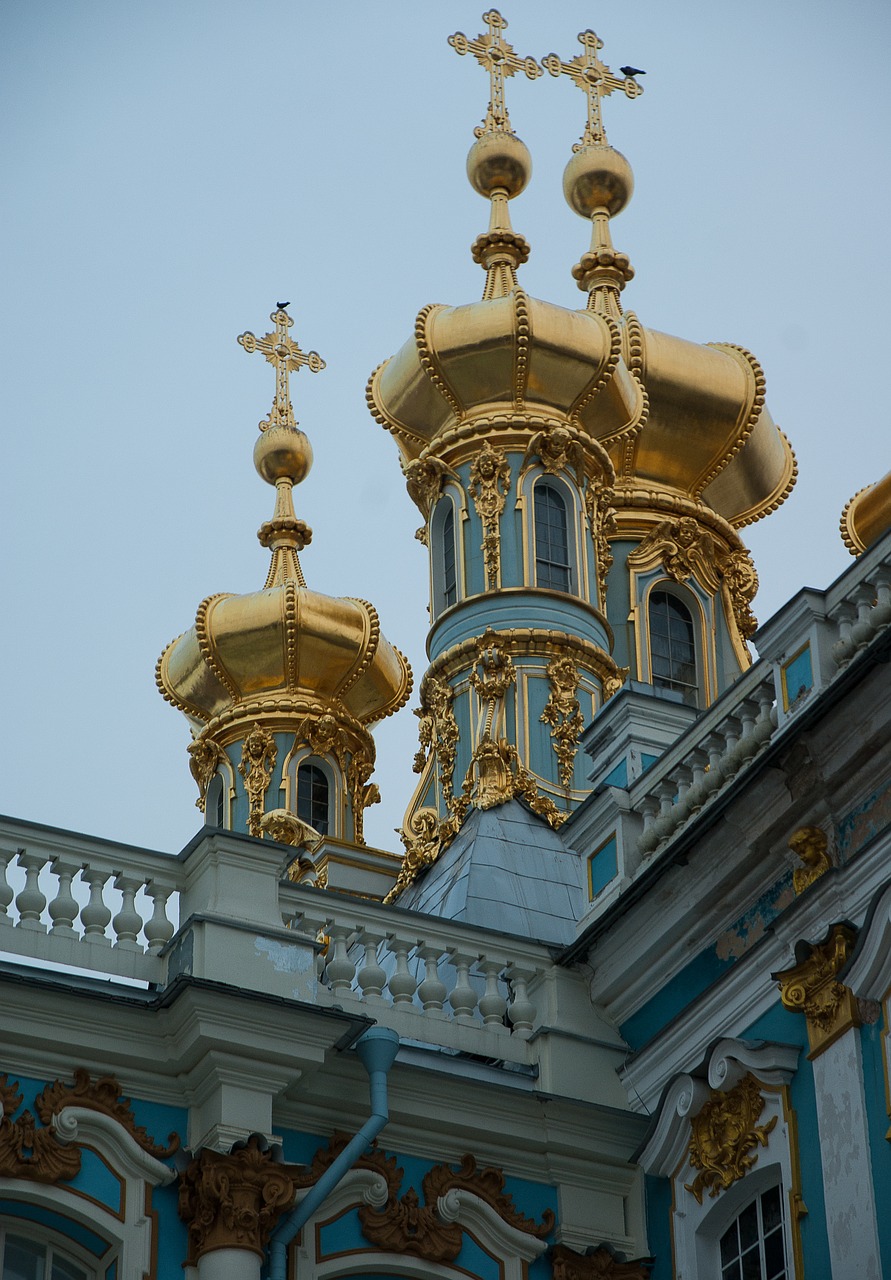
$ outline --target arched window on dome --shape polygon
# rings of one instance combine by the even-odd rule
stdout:
[[[572,586],[572,568],[570,554],[569,526],[565,498],[554,483],[540,481],[535,484],[533,494],[535,561],[535,579],[537,587],[569,592]]]
[[[432,515],[429,528],[432,578],[432,615],[434,619],[445,610],[456,604],[460,594],[461,568],[459,553],[460,516],[453,497],[445,492],[439,500]]]
[[[217,772],[208,785],[205,801],[205,821],[207,825],[221,827],[225,826],[225,811],[224,780],[221,774]]]
[[[650,657],[650,677],[654,687],[671,689],[680,693],[687,705],[698,706],[700,683],[698,675],[695,633],[692,615],[686,604],[674,594],[658,589],[650,594],[647,608]]]
[[[330,822],[330,789],[329,780],[324,770],[316,764],[305,761],[299,764],[297,771],[297,816],[311,826],[322,835],[328,834]]]

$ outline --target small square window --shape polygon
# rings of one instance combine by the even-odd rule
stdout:
[[[617,842],[615,832],[588,859],[589,895],[592,900],[617,876]]]
[[[813,686],[813,674],[810,645],[806,644],[793,655],[781,668],[783,701],[784,709],[788,710],[807,694]]]

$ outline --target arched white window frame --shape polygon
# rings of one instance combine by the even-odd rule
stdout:
[[[553,489],[562,499],[567,523],[567,539],[569,559],[569,586],[567,594],[587,599],[586,585],[588,576],[587,550],[584,535],[584,521],[580,518],[581,501],[578,491],[560,475],[545,471],[539,464],[526,468],[520,478],[517,505],[521,513],[523,532],[523,563],[524,581],[527,585],[538,587],[535,516],[535,489],[541,484]]]
[[[332,757],[315,753],[307,744],[294,746],[284,761],[281,787],[284,802],[282,806],[297,817],[297,772],[301,765],[310,764],[320,768],[328,780],[328,835],[340,839],[344,839],[345,821],[345,798],[340,766]]]
[[[61,1142],[73,1142],[96,1153],[120,1179],[122,1184],[122,1211],[120,1215],[91,1197],[63,1184],[47,1184],[19,1178],[0,1178],[0,1198],[49,1210],[85,1227],[108,1242],[109,1249],[99,1262],[87,1252],[83,1254],[96,1275],[104,1276],[108,1267],[116,1260],[120,1277],[151,1275],[156,1245],[157,1222],[151,1207],[151,1192],[154,1187],[170,1184],[176,1177],[175,1171],[145,1152],[126,1129],[111,1117],[88,1108],[68,1106],[53,1115],[52,1124]],[[83,1251],[72,1245],[70,1253],[79,1262]],[[15,1217],[6,1219],[6,1225],[15,1233]],[[51,1238],[61,1244],[60,1233],[54,1232]]]
[[[236,798],[235,771],[227,754],[224,751],[216,771],[210,781],[205,798],[205,824],[211,826],[220,825],[227,829],[232,829],[232,808]],[[222,804],[222,822],[218,823],[220,800]]]
[[[444,488],[429,518],[428,538],[430,555],[430,584],[431,618],[435,619],[466,597],[463,526],[465,515],[463,496],[453,484],[448,484]],[[455,560],[455,602],[446,603],[446,588],[444,568],[445,524],[451,511],[453,526],[453,545]]]
[[[704,1076],[677,1075],[665,1090],[651,1134],[636,1157],[646,1173],[669,1179],[672,1189],[671,1224],[675,1273],[687,1280],[716,1280],[720,1275],[720,1238],[726,1229],[752,1199],[771,1186],[780,1185],[783,1195],[784,1232],[788,1280],[804,1280],[798,1217],[803,1212],[795,1117],[789,1102],[788,1086],[797,1066],[799,1046],[727,1038],[717,1043],[709,1056]],[[748,1072],[756,1079],[765,1105],[756,1123],[766,1131],[764,1145],[758,1144],[756,1162],[749,1172],[712,1198],[705,1190],[700,1203],[691,1189],[697,1172],[689,1160],[690,1122],[717,1091],[730,1092]]]

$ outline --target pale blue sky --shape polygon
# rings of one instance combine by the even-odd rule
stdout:
[[[451,31],[480,32],[481,4],[190,0],[8,0],[0,9],[0,139],[3,302],[0,341],[4,444],[2,669],[6,678],[0,808],[15,815],[176,851],[199,823],[186,759],[186,722],[155,693],[152,668],[164,644],[191,624],[198,601],[212,592],[259,589],[268,560],[254,536],[274,497],[251,468],[252,442],[272,395],[271,371],[234,342],[245,328],[264,333],[275,300],[290,299],[300,343],[323,354],[327,370],[295,380],[296,413],[315,444],[315,469],[295,497],[316,535],[302,561],[311,587],[373,600],[387,636],[408,654],[419,679],[424,667],[427,567],[391,440],[367,415],[363,392],[368,373],[407,339],[420,306],[478,297],[483,277],[467,252],[488,211],[464,179],[464,157],[487,101],[487,77],[445,43]],[[891,467],[886,398],[889,49],[891,7],[875,0],[841,6],[796,0],[744,4],[504,0],[509,34],[520,54],[575,56],[577,31],[594,26],[613,70],[628,62],[646,69],[642,99],[610,98],[605,107],[609,137],[635,167],[636,197],[612,228],[638,273],[624,296],[645,324],[700,341],[733,341],[750,348],[766,369],[769,406],[799,455],[800,482],[784,509],[747,533],[762,581],[755,609],[763,621],[802,584],[824,586],[850,562],[836,531],[844,502]],[[583,124],[584,98],[565,80],[509,81],[511,121],[534,155],[534,181],[513,207],[514,224],[533,244],[522,282],[530,293],[569,306],[582,305],[569,270],[587,245],[587,228],[563,203],[560,174]],[[389,847],[414,783],[415,719],[408,708],[377,731],[382,804],[369,812],[368,838]]]

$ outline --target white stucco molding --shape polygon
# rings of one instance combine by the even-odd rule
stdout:
[[[851,960],[845,969],[840,972],[839,979],[852,989],[856,997],[883,1002],[891,993],[891,881],[874,897]]]
[[[168,1185],[176,1176],[175,1170],[144,1151],[129,1132],[114,1118],[92,1109],[76,1106],[66,1106],[53,1115],[51,1123],[60,1141],[91,1147],[104,1157],[109,1165],[123,1176],[127,1182],[140,1181],[153,1186]]]
[[[439,1217],[445,1222],[456,1223],[466,1230],[485,1248],[508,1265],[507,1275],[511,1274],[509,1265],[512,1260],[531,1262],[547,1250],[547,1243],[507,1223],[492,1206],[469,1190],[462,1188],[452,1188],[437,1200],[436,1206]]]

